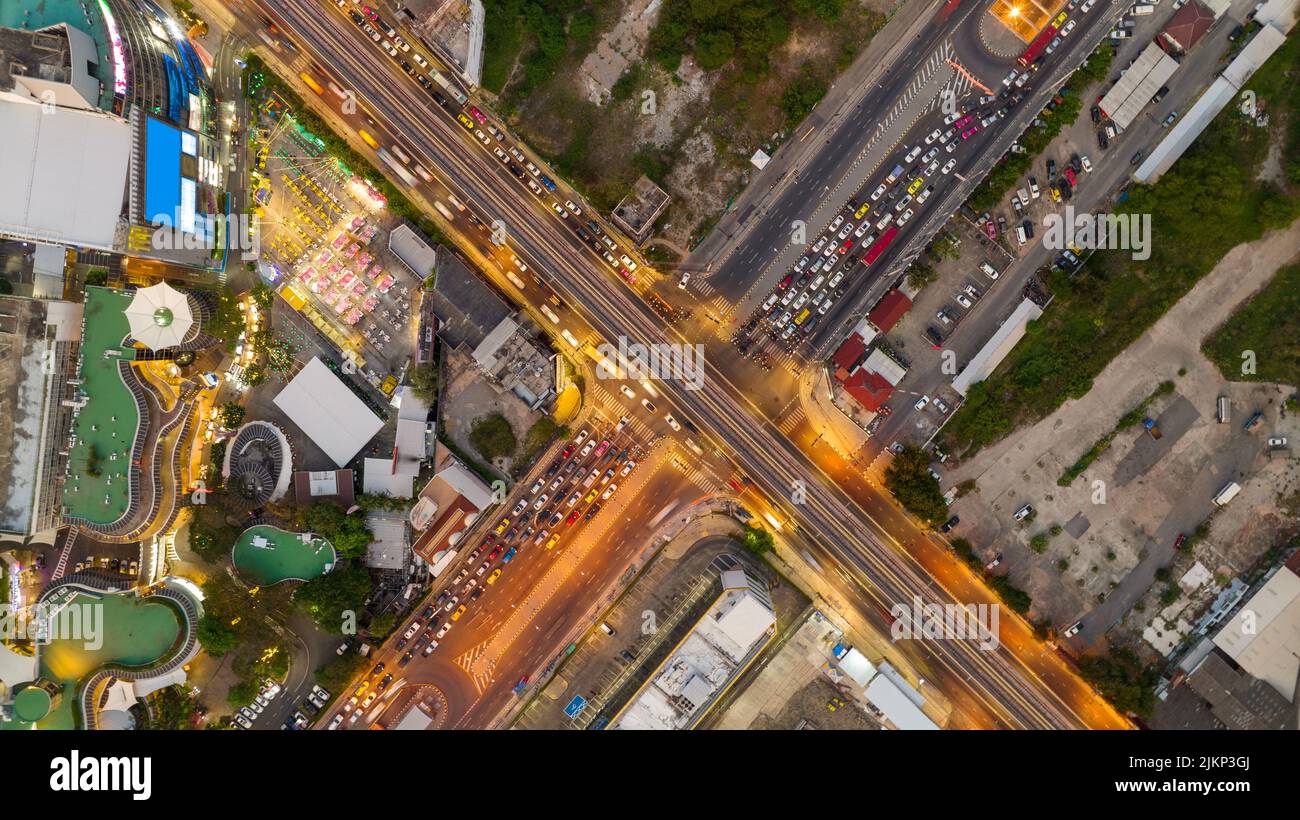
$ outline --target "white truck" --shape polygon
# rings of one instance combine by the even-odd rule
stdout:
[[[1222,487],[1212,500],[1215,505],[1222,507],[1227,505],[1242,489],[1240,485],[1234,481],[1230,481]]]

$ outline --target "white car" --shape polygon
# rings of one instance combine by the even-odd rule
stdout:
[[[638,268],[638,264],[634,261],[626,254],[621,254],[620,260],[629,270],[634,272]]]
[[[620,390],[627,398],[631,399],[635,399],[635,394],[632,389],[625,385],[621,385]]]
[[[921,162],[928,163],[938,156],[939,150],[937,147],[933,147],[922,157]]]
[[[327,728],[330,730],[337,730],[343,722],[345,718],[345,714],[339,713],[330,721]]]
[[[954,297],[956,302],[964,308],[968,310],[972,308],[972,303],[964,294],[960,293]]]
[[[915,200],[918,205],[924,203],[934,191],[934,186],[929,186],[918,194]]]
[[[1013,516],[1014,520],[1018,522],[1023,520],[1034,512],[1033,508],[1030,504],[1026,503],[1016,510]]]
[[[844,221],[844,217],[841,213],[841,215],[837,215],[830,225],[827,231],[835,231]]]
[[[671,413],[664,416],[665,420],[674,431],[679,431],[682,429],[680,424]]]
[[[1084,172],[1088,172],[1090,173],[1092,169],[1092,165],[1088,156],[1084,155],[1080,157],[1080,163],[1082,168]]]
[[[551,206],[553,211],[562,219],[567,219],[568,213],[558,202],[553,202]]]
[[[1089,11],[1095,4],[1097,0],[1086,0],[1080,7],[1080,13],[1085,13]]]
[[[1067,638],[1073,637],[1075,635],[1081,630],[1082,623],[1081,621],[1077,621],[1062,633],[1062,637]]]
[[[940,129],[934,129],[925,139],[926,145],[932,145],[935,141],[939,139],[942,133]]]
[[[912,217],[914,212],[910,207],[899,216],[896,224],[900,227],[906,224]]]
[[[1073,20],[1069,20],[1061,31],[1061,37],[1066,37],[1073,31],[1077,24],[1077,21]]]
[[[919,411],[924,409],[929,403],[929,396],[922,395],[916,402],[914,405],[914,408]]]
[[[922,146],[916,146],[907,152],[903,160],[904,164],[913,162],[920,154],[922,150]]]
[[[955,112],[945,116],[943,123],[946,125],[951,125],[963,116],[962,112]]]
[[[874,190],[870,197],[873,202],[878,201],[887,189],[886,184],[882,183]]]
[[[565,207],[572,213],[576,216],[581,216],[582,212],[581,208],[576,205],[575,203],[570,200],[566,200]]]
[[[682,274],[682,275],[678,285],[679,289],[685,290],[691,278],[691,272],[686,272]]]
[[[244,729],[252,729],[252,723],[245,717],[241,714],[237,714],[232,717],[237,725]]]
[[[942,166],[941,171],[944,174],[948,174],[955,168],[956,162],[955,158],[950,160]]]

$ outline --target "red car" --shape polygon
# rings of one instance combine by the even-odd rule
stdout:
[[[489,561],[494,560],[502,554],[503,550],[503,545],[498,545],[489,553],[488,558]]]
[[[573,525],[578,519],[580,515],[580,510],[575,510],[566,518],[566,525],[569,526]]]
[[[570,457],[576,448],[576,444],[571,443],[564,448],[561,453],[561,458],[566,459]]]
[[[1064,174],[1071,187],[1077,187],[1077,178],[1073,168],[1067,166],[1064,170]]]
[[[853,247],[854,241],[851,239],[849,239],[839,248],[838,253],[840,254],[844,254]]]
[[[779,282],[778,287],[782,289],[788,287],[791,283],[793,278],[792,274],[788,274]]]
[[[605,454],[609,447],[610,441],[607,439],[601,442],[594,452],[594,456],[598,458]]]
[[[1185,542],[1187,538],[1186,534],[1179,534],[1176,539],[1174,545],[1174,550],[1179,550]]]
[[[474,106],[471,106],[467,109],[469,114],[482,125],[487,125],[487,118],[481,111]]]

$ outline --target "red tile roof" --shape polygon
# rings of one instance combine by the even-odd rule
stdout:
[[[877,411],[889,397],[895,389],[882,375],[859,367],[844,384],[845,390],[867,409],[873,411]]]
[[[863,338],[858,333],[853,333],[843,342],[832,357],[833,362],[836,367],[836,378],[842,380],[839,374],[841,370],[846,371],[850,370],[859,362],[866,350],[866,344]]]
[[[1213,24],[1215,19],[1213,13],[1196,2],[1190,2],[1176,12],[1162,31],[1163,36],[1184,51],[1190,50],[1209,29]]]
[[[897,289],[891,289],[877,304],[868,315],[868,320],[883,333],[888,332],[898,321],[911,306],[911,300]]]

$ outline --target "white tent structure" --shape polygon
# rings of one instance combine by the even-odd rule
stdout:
[[[135,297],[125,311],[131,330],[132,337],[154,350],[177,346],[183,342],[194,322],[186,296],[164,282],[136,291]]]

